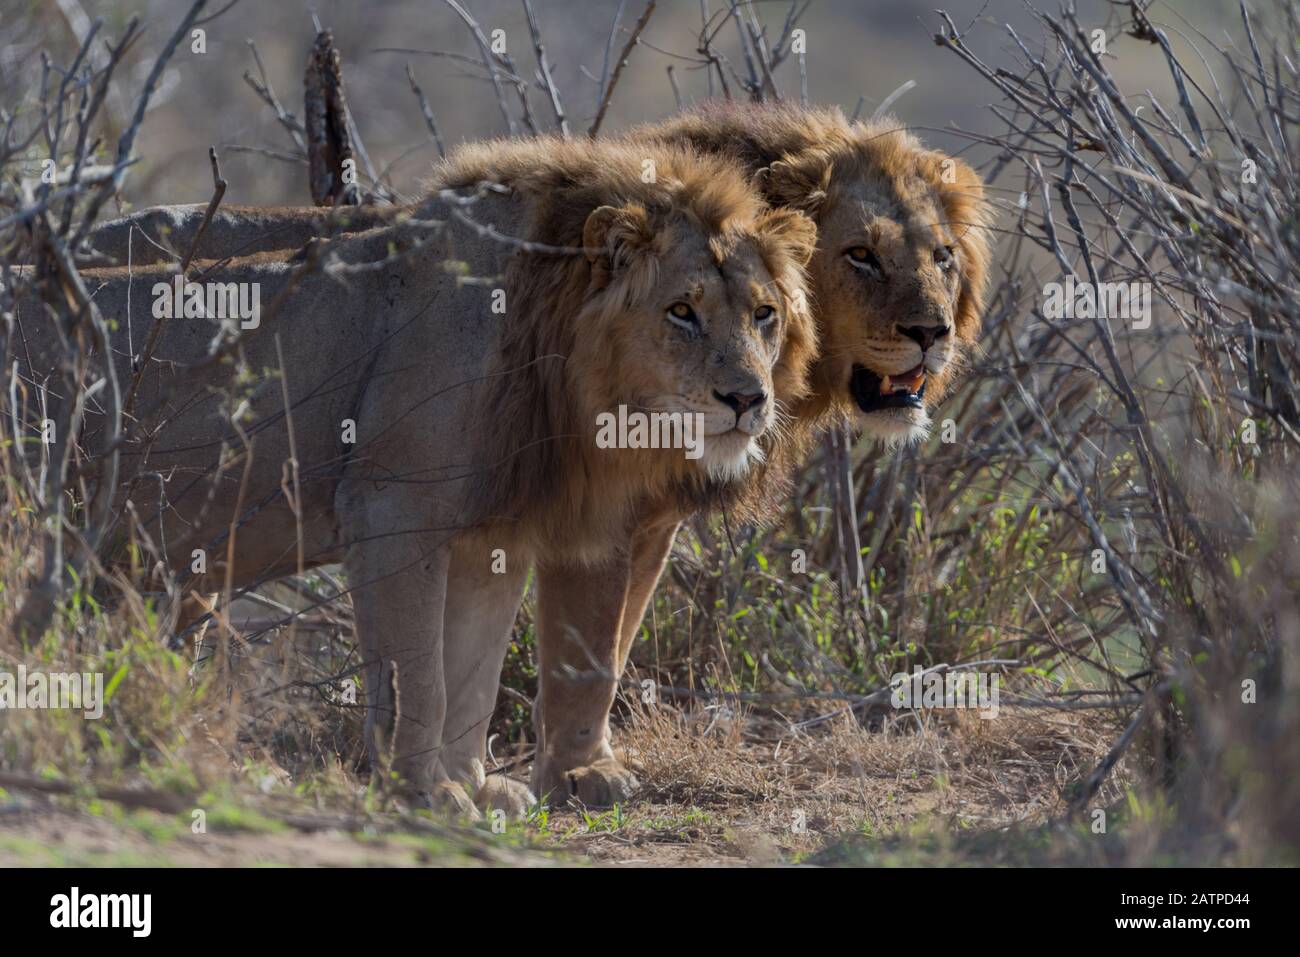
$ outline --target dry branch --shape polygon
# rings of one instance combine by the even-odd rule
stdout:
[[[317,35],[304,77],[304,110],[310,193],[316,206],[359,205],[360,189],[357,183],[357,160],[354,154],[339,54],[334,46],[332,34],[327,29]]]

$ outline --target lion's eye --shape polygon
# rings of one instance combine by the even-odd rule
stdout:
[[[950,270],[954,264],[954,250],[952,246],[944,245],[935,249],[933,256],[935,262],[941,270]]]
[[[683,302],[678,302],[671,305],[666,312],[666,316],[671,323],[693,332],[697,332],[699,328],[699,320],[691,306]]]
[[[848,249],[845,254],[854,267],[872,274],[878,278],[884,278],[884,269],[875,253],[869,248],[865,246],[856,246]]]
[[[775,309],[769,305],[763,305],[758,308],[754,314],[755,321],[760,324],[764,324],[771,321],[775,316]]]

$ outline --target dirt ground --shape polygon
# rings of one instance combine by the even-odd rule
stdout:
[[[496,835],[487,824],[451,824],[393,807],[342,810],[305,799],[284,782],[260,780],[207,803],[202,833],[196,833],[194,810],[171,808],[166,812],[90,795],[47,795],[17,786],[0,790],[0,865],[181,866],[541,866],[585,863],[608,866],[730,866],[811,863],[907,863],[908,848],[925,839],[1009,833],[1064,817],[1071,786],[1086,776],[1104,753],[1112,728],[1096,712],[1004,711],[1000,718],[985,721],[970,713],[944,719],[901,717],[880,730],[865,730],[846,715],[801,732],[770,718],[719,717],[716,711],[689,717],[665,713],[631,719],[619,732],[618,743],[638,766],[644,788],[634,800],[614,810],[546,809]],[[143,790],[141,804],[155,800]]]

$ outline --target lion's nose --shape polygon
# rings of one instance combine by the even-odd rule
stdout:
[[[949,334],[950,326],[945,325],[923,325],[901,326],[897,328],[901,334],[917,342],[920,346],[923,352],[928,350],[937,340]]]
[[[725,395],[715,390],[714,394],[716,398],[734,410],[737,416],[742,415],[751,408],[758,408],[766,399],[766,394],[762,391],[747,393],[733,392]]]

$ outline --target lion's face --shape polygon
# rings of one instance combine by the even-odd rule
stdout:
[[[738,242],[722,262],[716,263],[702,235],[697,233],[684,235],[662,264],[663,277],[673,276],[633,317],[632,345],[648,360],[636,392],[639,405],[650,411],[699,414],[704,436],[701,466],[717,477],[743,474],[759,450],[756,440],[774,419],[773,372],[788,321],[788,305],[772,276],[767,272],[752,238]]]
[[[617,395],[630,407],[643,412],[691,416],[703,435],[695,464],[717,480],[741,478],[763,454],[757,440],[780,416],[781,408],[805,388],[804,371],[815,349],[811,319],[807,314],[802,268],[812,253],[816,230],[808,219],[787,209],[764,212],[753,224],[713,234],[680,216],[654,226],[652,250],[644,261],[627,264],[630,270],[641,270],[640,293],[615,322],[608,363]]]
[[[826,352],[833,383],[847,388],[860,413],[864,430],[893,443],[923,437],[929,423],[928,409],[936,403],[952,371],[964,330],[957,329],[957,305],[961,290],[961,250],[940,206],[930,197],[920,195],[905,209],[891,209],[870,200],[837,204],[822,224],[820,254],[812,265],[817,299],[827,326]]]
[[[812,211],[819,225],[818,251],[809,268],[811,287],[821,320],[823,339],[820,379],[825,389],[851,399],[864,432],[892,443],[915,441],[927,435],[931,414],[977,337],[988,255],[982,183],[972,169],[962,161],[911,146],[893,149],[867,141],[879,151],[865,161],[851,153],[835,155],[815,149],[774,164],[768,173],[770,187],[779,200]]]

